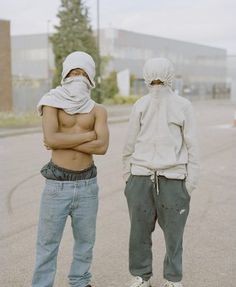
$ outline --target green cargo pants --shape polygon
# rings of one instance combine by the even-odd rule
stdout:
[[[168,179],[163,176],[159,176],[157,181],[159,193],[149,176],[139,176],[131,175],[128,180],[125,190],[129,211],[131,225],[129,247],[129,265],[130,273],[134,276],[139,276],[147,281],[152,275],[152,233],[155,228],[156,219],[164,233],[166,248],[166,253],[164,261],[164,278],[170,281],[175,282],[181,281],[182,277],[182,254],[183,248],[182,246],[184,229],[189,211],[189,207],[190,197],[186,189],[184,180],[174,179]]]

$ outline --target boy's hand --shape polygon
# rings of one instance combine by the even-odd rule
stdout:
[[[93,130],[94,131],[90,131],[87,133],[89,138],[89,141],[92,141],[97,139],[97,135],[95,131]]]
[[[49,147],[45,140],[45,138],[43,142],[44,142],[44,146],[47,150],[51,150],[53,149]]]

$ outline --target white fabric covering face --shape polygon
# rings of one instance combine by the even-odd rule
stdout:
[[[70,114],[85,113],[89,113],[94,107],[95,103],[90,97],[90,91],[91,87],[88,79],[82,76],[77,76],[79,77],[74,77],[68,78],[63,82],[62,86],[58,86],[57,88],[51,90],[46,94],[42,98],[38,104],[37,107],[40,116],[43,114],[43,106],[48,106],[63,109],[66,113]]]
[[[91,90],[95,85],[93,80],[95,73],[95,64],[92,58],[87,54],[83,52],[75,52],[67,56],[63,64],[63,68],[61,85],[54,89],[52,89],[42,97],[37,106],[38,111],[39,115],[43,115],[43,106],[47,106],[54,107],[59,109],[63,109],[66,113],[70,114],[83,113],[89,113],[94,107],[95,103],[90,96]],[[90,78],[92,85],[86,77],[82,76],[71,77],[65,78],[71,70],[75,69],[77,68],[81,68],[87,73]]]
[[[84,52],[77,51],[72,53],[67,56],[63,63],[62,78],[62,82],[63,82],[65,78],[72,69],[74,69],[79,68],[84,70],[87,74],[92,84],[92,87],[95,87],[94,76],[95,78],[95,63],[92,57],[88,54]]]
[[[168,86],[171,87],[174,76],[174,68],[172,64],[168,59],[164,58],[154,58],[146,61],[143,70],[143,74],[145,82],[149,88],[150,86],[151,88],[151,82],[154,80],[159,80],[163,82],[164,86]]]

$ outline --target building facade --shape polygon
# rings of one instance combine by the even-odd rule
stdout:
[[[0,111],[11,111],[12,109],[12,91],[11,70],[11,49],[10,28],[10,22],[6,20],[0,20],[0,76]]]
[[[13,92],[13,96],[14,110],[18,111],[28,111],[33,110],[42,95],[51,88],[54,66],[54,56],[52,51],[52,47],[47,34],[37,34],[35,35],[26,35],[12,36],[12,70]]]
[[[232,102],[236,103],[236,55],[228,55],[227,60],[227,70],[228,82],[228,86],[230,90],[230,97]]]
[[[226,50],[202,45],[169,39],[137,33],[109,28],[100,30],[100,46],[101,56],[109,59],[105,72],[105,76],[113,71],[118,72],[129,69],[130,73],[134,79],[131,89],[131,94],[144,95],[146,90],[142,76],[142,70],[145,60],[152,57],[167,57],[172,61],[175,67],[176,77],[174,87],[178,93],[193,99],[206,98],[217,98],[226,96],[226,84],[227,80],[226,65]],[[54,57],[51,44],[48,39],[48,34],[12,36],[12,62],[13,90],[14,110],[28,110],[33,109],[40,98],[51,86],[54,68]]]
[[[180,94],[188,95],[189,97],[214,98],[220,97],[224,95],[226,91],[226,61],[227,55],[226,50],[202,45],[169,39],[137,33],[122,30],[112,29],[106,29],[101,31],[101,54],[104,56],[109,56],[111,60],[108,67],[109,71],[113,70],[117,71],[129,69],[131,74],[135,75],[137,87],[133,87],[135,94],[140,94],[140,87],[142,95],[144,88],[142,78],[142,69],[146,59],[154,57],[165,57],[171,60],[175,67],[176,80],[174,85]]]

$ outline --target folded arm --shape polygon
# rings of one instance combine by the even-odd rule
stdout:
[[[95,121],[94,130],[96,134],[96,139],[79,145],[75,147],[73,147],[73,150],[89,154],[96,154],[100,155],[105,154],[108,148],[109,140],[109,133],[107,121],[107,113],[105,108],[101,106],[97,106],[96,108],[95,117]]]
[[[44,138],[45,145],[52,149],[61,149],[72,148],[77,145],[85,143],[93,140],[96,139],[96,133],[93,131],[81,133],[71,133],[60,132],[59,129],[57,110],[58,109],[51,107],[47,106],[43,106],[43,117],[42,121]]]

